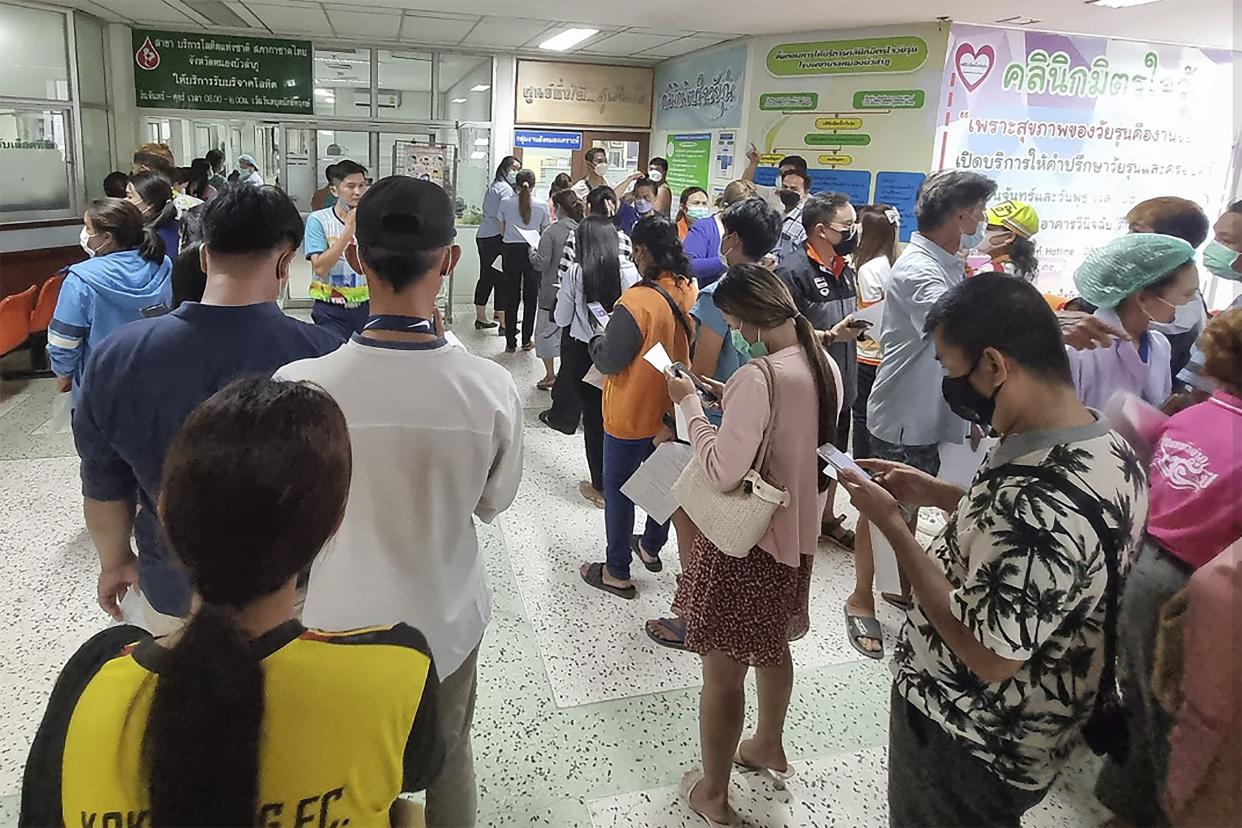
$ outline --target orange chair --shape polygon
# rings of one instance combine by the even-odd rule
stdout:
[[[61,288],[65,278],[63,275],[57,275],[45,281],[39,289],[38,296],[31,315],[29,328],[31,333],[39,333],[47,330],[53,317]]]
[[[33,285],[25,291],[0,299],[0,356],[18,348],[26,342],[30,333],[30,322],[38,286]]]

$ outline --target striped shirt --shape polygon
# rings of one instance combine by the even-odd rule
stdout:
[[[356,272],[349,264],[346,255],[342,254],[325,278],[313,273],[309,291],[311,299],[354,307],[370,299],[365,275]],[[310,213],[306,221],[304,248],[307,259],[311,260],[314,255],[327,251],[345,233],[345,225],[337,215],[334,206]]]

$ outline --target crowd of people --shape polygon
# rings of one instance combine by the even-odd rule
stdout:
[[[556,181],[546,204],[533,172],[504,157],[483,199],[476,329],[544,360],[542,424],[568,435],[582,428],[586,473],[577,492],[604,513],[599,545],[577,571],[602,600],[636,598],[635,559],[648,573],[662,572],[672,528],[681,572],[668,617],[641,620],[652,643],[701,657],[700,762],[679,789],[688,807],[707,825],[731,825],[730,776],[736,766],[769,774],[779,789],[795,774],[783,737],[795,677],[789,643],[808,634],[812,567],[822,540],[855,553],[856,587],[844,604],[844,636],[866,658],[885,658],[884,632],[876,619],[876,557],[882,541],[900,568],[901,591],[881,596],[907,614],[891,662],[888,819],[893,826],[1018,825],[1084,744],[1106,757],[1096,796],[1127,826],[1237,824],[1241,771],[1239,629],[1208,625],[1242,598],[1242,302],[1211,316],[1199,291],[1209,218],[1190,201],[1154,198],[1127,215],[1128,232],[1092,251],[1075,271],[1072,301],[1040,294],[1035,205],[996,198],[997,184],[981,174],[952,170],[930,174],[917,193],[916,227],[905,244],[898,210],[819,191],[804,158],[778,164],[774,188],[755,184],[760,157],[713,197],[689,187],[675,204],[663,158],[614,185],[601,148],[588,149],[584,176]],[[144,145],[82,218],[86,261],[70,268],[49,334],[53,370],[71,398],[87,528],[99,555],[98,603],[118,623],[85,643],[61,673],[26,764],[21,822],[27,824],[264,824],[295,809],[298,821],[395,825],[410,819],[402,794],[426,790],[426,825],[474,824],[477,787],[471,741],[480,648],[491,612],[475,520],[491,522],[514,502],[524,472],[522,402],[507,364],[471,354],[448,338],[436,299],[458,261],[453,201],[437,184],[396,175],[371,184],[363,165],[344,159],[307,220],[249,157],[224,181],[220,154],[179,171],[161,145]],[[675,508],[639,528],[627,484],[665,444],[684,443]],[[1242,282],[1242,201],[1216,221],[1203,265],[1216,280]],[[293,261],[303,255],[313,271],[311,325],[285,315],[277,303]],[[939,478],[942,450],[996,440],[963,486]],[[918,539],[920,507],[948,516],[929,548]],[[746,679],[755,668],[758,727],[745,739]],[[848,498],[863,518],[848,528],[840,506]]]

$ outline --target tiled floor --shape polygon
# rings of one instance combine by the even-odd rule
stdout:
[[[668,613],[677,562],[671,541],[662,575],[636,570],[641,598],[627,603],[581,585],[576,567],[602,557],[603,515],[580,499],[575,488],[585,469],[580,439],[549,432],[534,417],[549,397],[533,388],[543,369],[531,354],[503,355],[501,339],[472,331],[469,309],[461,310],[459,334],[473,350],[512,369],[527,405],[526,475],[517,503],[497,524],[480,529],[494,596],[494,615],[480,659],[480,689],[474,734],[480,793],[480,823],[497,826],[676,826],[697,824],[676,800],[676,786],[683,772],[697,763],[697,664],[694,657],[655,647],[642,632],[643,619]],[[62,664],[83,640],[108,622],[94,602],[95,558],[81,518],[72,435],[47,430],[53,392],[51,380],[0,385],[0,689],[0,827],[15,824],[22,765],[48,693]],[[823,547],[816,556],[810,634],[794,647],[797,675],[790,711],[787,748],[801,775],[780,795],[763,776],[737,775],[735,804],[754,826],[873,826],[885,823],[884,770],[889,679],[885,664],[861,658],[843,636],[840,604],[852,585],[852,559],[838,548]],[[1092,825],[1103,821],[1088,792],[1092,773],[1067,774],[1045,809],[1027,819],[1030,826]],[[889,636],[895,633],[900,618],[886,606],[880,612]]]

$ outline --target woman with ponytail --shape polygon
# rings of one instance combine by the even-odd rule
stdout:
[[[180,225],[171,181],[162,174],[155,172],[139,172],[130,177],[127,187],[127,200],[136,206],[143,214],[147,223],[161,238],[165,247],[165,254],[172,258],[178,256],[180,245]]]
[[[114,197],[91,201],[84,214],[79,243],[89,258],[68,268],[48,330],[48,353],[52,369],[59,379],[61,392],[74,391],[75,397],[90,354],[105,338],[122,325],[140,319],[145,309],[166,308],[171,304],[171,261],[165,254],[163,241],[145,224],[142,212],[129,202]]]
[[[528,169],[522,169],[515,175],[515,194],[500,202],[499,215],[503,245],[501,253],[503,278],[498,293],[503,299],[502,306],[505,311],[505,323],[503,332],[506,338],[506,353],[516,353],[518,328],[517,308],[521,302],[523,311],[521,322],[522,350],[531,350],[534,346],[535,321],[540,289],[540,273],[531,260],[530,234],[540,235],[551,224],[546,203],[533,197],[536,180],[534,173]]]
[[[441,757],[435,721],[436,675],[424,636],[403,624],[338,634],[305,629],[297,622],[296,581],[340,525],[351,480],[351,447],[344,415],[330,396],[316,386],[257,378],[237,379],[192,412],[173,441],[165,463],[158,510],[166,536],[196,589],[192,614],[182,630],[159,640],[132,626],[114,626],[85,643],[62,672],[31,750],[23,785],[20,824],[45,826],[72,823],[106,824],[119,811],[120,824],[162,826],[245,826],[300,822],[358,826],[386,824],[399,793],[421,790],[435,777]]]
[[[553,318],[559,284],[559,265],[567,239],[574,234],[583,218],[584,207],[577,194],[566,186],[556,192],[551,199],[554,212],[554,221],[542,235],[538,246],[530,248],[530,262],[541,274],[538,298],[538,316],[535,334],[536,355],[544,361],[545,377],[537,383],[538,390],[551,391],[556,381],[555,359],[560,356],[561,329]]]
[[[692,560],[679,581],[673,609],[687,624],[685,648],[702,656],[703,678],[700,712],[702,768],[686,774],[681,791],[690,808],[714,824],[735,824],[734,814],[727,799],[732,765],[769,772],[779,787],[793,774],[783,746],[783,725],[792,689],[793,671],[788,643],[807,633],[809,586],[827,485],[818,465],[817,447],[834,440],[842,395],[839,371],[822,349],[820,336],[798,310],[786,285],[770,271],[754,263],[733,266],[717,284],[713,299],[730,326],[732,341],[751,358],[719,390],[724,414],[719,429],[710,423],[693,383],[682,375],[668,377],[669,395],[687,418],[694,457],[718,491],[734,491],[754,464],[769,420],[775,418],[769,461],[769,481],[789,491],[791,505],[777,510],[768,533],[745,558],[726,556],[701,534],[696,538]],[[749,667],[756,668],[760,717],[754,737],[740,742],[745,712],[744,680]],[[762,361],[766,361],[776,382],[776,405],[772,407]]]

